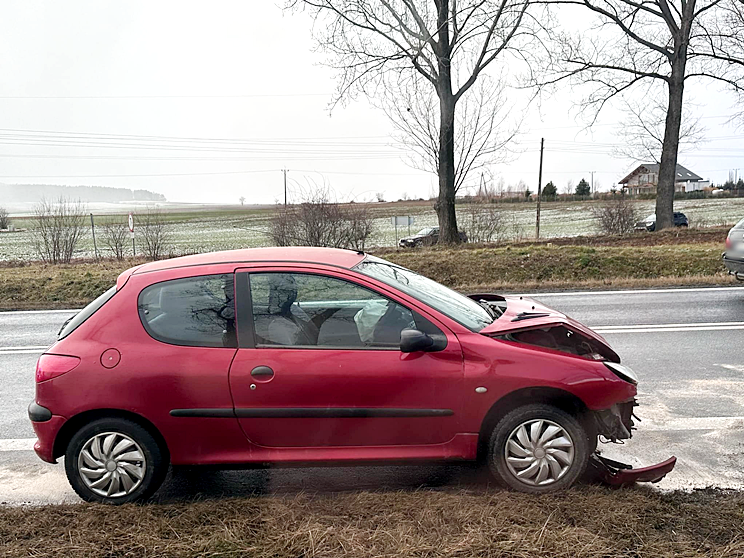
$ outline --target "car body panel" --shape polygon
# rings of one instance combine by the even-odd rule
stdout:
[[[273,447],[314,446],[374,446],[440,444],[450,441],[457,435],[462,402],[463,359],[457,336],[438,319],[427,316],[447,337],[447,348],[438,352],[405,354],[396,349],[358,349],[259,347],[241,337],[241,346],[230,369],[230,385],[240,424],[249,440],[257,445]],[[318,274],[370,288],[369,279],[354,272],[296,264],[291,267],[293,273]],[[267,266],[259,264],[241,269],[239,273],[287,272],[287,266]],[[401,305],[419,311],[409,298],[386,290],[385,295]],[[270,368],[274,376],[254,378],[251,374],[252,369],[261,366]],[[238,307],[242,308],[239,298],[247,294],[238,291]]]
[[[81,363],[74,370],[36,385],[36,402],[53,412],[53,421],[33,424],[38,436],[37,451],[44,460],[54,461],[54,443],[62,424],[86,412],[112,409],[135,416],[152,425],[165,439],[172,464],[237,464],[424,459],[475,459],[480,429],[489,410],[507,395],[533,386],[560,390],[580,399],[587,409],[605,409],[635,396],[635,386],[618,378],[600,362],[494,338],[470,330],[427,305],[379,281],[348,269],[365,257],[357,252],[299,248],[295,249],[245,250],[150,263],[120,275],[118,292],[99,310],[69,335],[49,348],[48,353],[79,356]],[[190,347],[167,344],[149,337],[138,315],[138,295],[144,288],[158,282],[194,276],[290,269],[346,279],[372,289],[421,314],[446,334],[447,346],[442,352],[404,354],[397,350],[303,349],[251,349],[238,319],[239,348]],[[483,333],[504,332],[512,317],[529,306],[586,334],[602,338],[562,314],[527,299],[508,299],[507,313]],[[238,417],[242,409],[299,409],[299,415],[282,417]],[[269,382],[251,381],[250,371],[256,366],[269,364],[276,374]],[[121,361],[110,369],[101,364],[101,354],[110,348],[121,353]],[[411,416],[398,410],[452,411]],[[351,415],[339,416],[333,409],[352,410]],[[361,417],[358,410],[383,409]],[[317,416],[324,409],[332,409],[328,416]],[[307,419],[307,409],[317,414]]]
[[[561,324],[581,333],[603,345],[611,355],[613,361],[619,362],[621,360],[610,347],[608,343],[603,337],[584,325],[564,314],[539,303],[529,298],[518,296],[505,296],[501,297],[506,304],[505,312],[490,325],[483,329],[480,333],[487,335],[495,335],[532,328],[537,328]],[[471,298],[477,299],[479,295],[471,295]]]
[[[744,280],[744,218],[729,231],[726,241],[726,251],[722,254],[723,263],[730,273],[736,275],[737,278]]]

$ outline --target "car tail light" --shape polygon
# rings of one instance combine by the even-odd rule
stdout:
[[[42,382],[62,375],[74,369],[80,362],[80,358],[72,356],[68,356],[49,354],[43,354],[39,359],[37,363],[35,376],[36,382]]]
[[[726,249],[730,249],[732,246],[732,242],[730,237],[727,237],[725,243]]]

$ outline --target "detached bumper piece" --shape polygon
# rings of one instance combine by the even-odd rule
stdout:
[[[647,482],[656,483],[663,479],[668,473],[672,471],[676,463],[676,457],[672,456],[667,460],[658,464],[635,469],[630,465],[608,459],[594,453],[590,458],[589,466],[593,471],[598,479],[607,484],[614,487],[621,487],[630,485],[639,482]]]

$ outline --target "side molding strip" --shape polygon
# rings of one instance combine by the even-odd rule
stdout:
[[[170,411],[170,415],[174,417],[234,418],[386,418],[437,417],[451,416],[455,413],[450,409],[413,409],[391,408],[334,408],[247,408],[227,409],[175,409]]]

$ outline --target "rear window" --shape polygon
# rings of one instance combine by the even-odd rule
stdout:
[[[148,334],[156,340],[175,345],[206,347],[237,347],[234,296],[234,274],[222,274],[186,278],[160,282],[143,289],[138,298],[138,308],[140,319]]]
[[[58,340],[65,338],[97,311],[113,297],[116,292],[116,286],[113,286],[93,301],[64,324],[60,330],[58,336]]]

